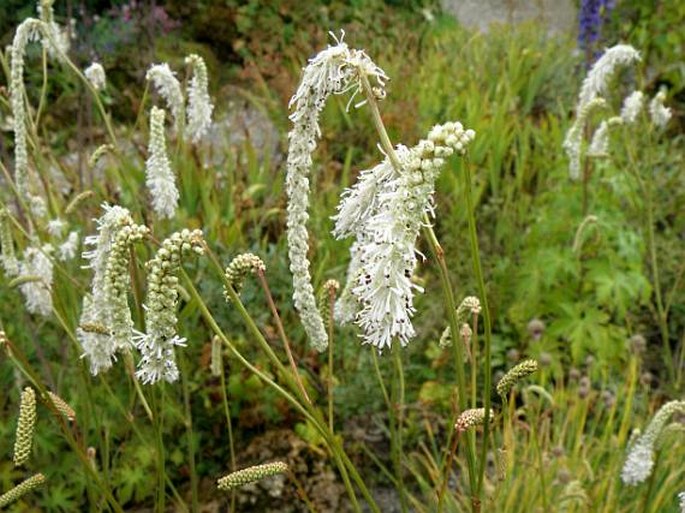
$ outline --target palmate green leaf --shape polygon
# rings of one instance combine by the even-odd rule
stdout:
[[[569,342],[573,361],[578,364],[588,351],[609,362],[615,361],[621,354],[624,348],[623,342],[626,336],[625,329],[616,325],[610,324],[610,314],[590,304],[580,302],[578,303],[564,303],[559,305],[556,318],[549,327],[549,334]]]
[[[152,491],[149,488],[149,470],[141,465],[127,465],[120,468],[118,475],[119,486],[116,488],[115,493],[118,501],[125,504],[135,498],[136,502],[140,501],[144,497]]]
[[[37,491],[31,493],[43,493],[44,497],[40,502],[45,511],[66,512],[80,511],[81,501],[81,497],[76,497],[74,489],[66,483],[54,482],[50,481],[43,491]]]
[[[529,318],[549,310],[541,305],[550,303],[551,296],[556,296],[554,290],[567,291],[561,296],[568,300],[573,298],[568,295],[569,283],[575,283],[578,270],[576,260],[569,249],[556,247],[538,247],[535,251],[531,251],[526,256],[519,272],[516,296],[523,301],[522,307],[525,311],[524,318]]]
[[[593,285],[598,303],[609,311],[615,314],[619,320],[624,319],[629,309],[647,301],[651,293],[651,285],[645,276],[637,270],[618,270],[610,261],[593,261],[588,264],[587,280]]]

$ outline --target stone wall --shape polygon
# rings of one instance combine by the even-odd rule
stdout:
[[[442,6],[445,11],[452,14],[464,25],[468,27],[477,27],[484,32],[492,22],[503,23],[517,23],[530,20],[540,20],[549,27],[550,32],[569,31],[574,30],[577,22],[577,12],[573,0],[442,0]]]

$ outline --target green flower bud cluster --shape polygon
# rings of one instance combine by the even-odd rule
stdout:
[[[234,472],[218,480],[217,487],[221,490],[228,491],[241,486],[258,481],[266,477],[272,476],[278,474],[288,472],[288,465],[283,462],[274,462],[265,464],[253,466],[239,471]]]
[[[131,223],[121,227],[114,238],[107,261],[103,291],[105,296],[105,304],[108,305],[109,315],[108,321],[112,339],[113,350],[116,351],[130,347],[133,334],[133,323],[128,302],[128,292],[130,288],[130,276],[129,271],[130,249],[134,243],[141,241],[150,232],[147,227]]]
[[[176,312],[179,299],[179,281],[176,273],[180,268],[183,255],[193,253],[201,256],[204,252],[204,240],[201,230],[189,230],[185,229],[172,235],[163,242],[155,257],[148,264],[148,289],[146,305],[146,321],[147,333],[139,333],[134,338],[135,345],[141,352],[142,356],[136,376],[147,384],[153,384],[163,379],[170,382],[178,380],[179,372],[175,361],[174,346],[185,344],[185,339],[179,337],[176,331],[177,317]]]
[[[57,411],[66,417],[70,421],[75,420],[76,414],[72,407],[63,399],[55,393],[48,391],[47,393],[49,397]]]
[[[483,424],[485,419],[485,409],[483,408],[467,409],[459,415],[455,424],[455,429],[459,432],[463,432],[469,429]],[[490,420],[494,420],[494,414],[493,410],[490,410]]]
[[[34,390],[27,386],[21,394],[20,411],[15,437],[14,453],[13,460],[15,466],[21,466],[28,460],[32,446],[36,420],[36,399]]]
[[[235,292],[239,294],[244,284],[245,279],[249,273],[263,272],[267,269],[261,258],[251,253],[244,253],[235,257],[228,266],[225,271],[225,278],[232,286]],[[227,301],[230,302],[230,296],[224,287],[224,294]]]
[[[514,385],[520,380],[537,371],[538,369],[538,362],[532,359],[528,359],[518,364],[508,371],[497,384],[496,389],[498,394],[505,399]]]
[[[45,476],[41,473],[39,473],[27,479],[4,494],[0,498],[0,508],[5,507],[19,500],[22,496],[41,485],[45,482]]]
[[[331,301],[335,302],[335,297],[340,288],[340,285],[338,281],[333,279],[328,279],[321,287],[318,294],[317,301],[322,318],[327,329],[331,326]]]

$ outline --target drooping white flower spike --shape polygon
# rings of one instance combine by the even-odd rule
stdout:
[[[606,97],[611,80],[618,69],[638,63],[641,58],[639,52],[630,45],[620,44],[606,50],[604,54],[597,60],[588,73],[582,84],[577,106],[577,110],[581,109],[591,101],[598,97]]]
[[[208,89],[208,75],[206,65],[204,61],[199,55],[192,54],[185,58],[185,63],[192,67],[193,73],[188,90],[188,99],[186,132],[193,143],[197,143],[207,131],[211,124],[212,120],[211,118],[214,107],[209,96]]]
[[[621,473],[621,479],[626,484],[634,486],[647,480],[653,471],[655,446],[669,419],[676,413],[685,413],[685,401],[672,401],[663,405],[654,416],[647,427],[643,435],[636,436],[629,448],[628,454]]]
[[[631,124],[635,123],[644,105],[644,94],[640,91],[634,91],[624,99],[624,100],[620,115],[626,124]]]
[[[611,79],[619,68],[631,65],[640,61],[639,52],[629,45],[617,45],[607,50],[590,70],[582,85],[576,108],[576,118],[569,130],[563,143],[563,147],[569,159],[569,174],[571,179],[576,180],[580,177],[580,161],[583,133],[588,116],[593,108],[603,104]]]
[[[433,215],[433,197],[436,180],[447,158],[453,154],[463,154],[475,135],[473,130],[465,130],[461,123],[448,123],[433,127],[427,138],[411,149],[399,145],[396,152],[401,169],[395,170],[388,159],[371,170],[363,172],[359,182],[345,193],[338,209],[334,234],[339,238],[353,235],[357,239],[351,250],[352,256],[346,289],[343,293],[336,314],[338,320],[349,321],[352,317],[364,333],[363,343],[372,345],[380,350],[390,347],[395,338],[404,347],[415,334],[411,319],[415,311],[413,304],[413,292],[423,290],[411,280],[417,261],[416,239],[423,224],[423,214]]]
[[[289,143],[287,162],[286,191],[288,196],[287,217],[287,235],[289,252],[290,270],[293,275],[294,303],[301,317],[304,328],[312,344],[317,350],[322,351],[327,347],[328,339],[323,320],[318,309],[309,269],[310,264],[307,255],[309,248],[307,229],[310,175],[312,164],[312,154],[316,148],[318,139],[321,134],[318,119],[329,95],[353,91],[352,99],[362,88],[362,77],[374,82],[381,96],[386,75],[363,51],[351,49],[343,42],[341,37],[334,46],[330,46],[312,58],[304,69],[301,82],[289,105],[295,109],[290,118],[294,126],[288,135]]]
[[[28,43],[37,38],[43,25],[41,21],[33,18],[27,18],[17,27],[11,48],[10,95],[10,102],[12,110],[15,152],[15,182],[18,192],[22,197],[27,198],[29,187],[26,118],[24,99],[25,90],[23,78],[25,51]]]
[[[103,204],[104,214],[97,220],[98,234],[85,237],[84,244],[94,248],[83,253],[83,258],[90,262],[84,267],[92,269],[94,273],[91,288],[91,293],[85,296],[77,336],[89,363],[91,372],[95,375],[110,368],[116,358],[116,353],[132,346],[133,339],[132,324],[127,299],[129,284],[128,259],[130,247],[147,233],[147,228],[135,224],[128,210],[122,207]]]
[[[64,57],[69,50],[70,46],[68,31],[55,22],[53,8],[54,0],[39,0],[37,7],[38,14],[41,20],[44,24],[44,31],[42,35],[42,43],[51,58],[59,59]]]
[[[172,218],[175,214],[179,198],[179,192],[176,185],[176,178],[172,170],[167,154],[164,128],[165,110],[153,106],[150,113],[150,135],[148,157],[146,164],[146,184],[150,191],[154,210],[161,218]]]
[[[666,98],[666,91],[662,88],[650,102],[649,107],[650,118],[653,124],[658,128],[664,128],[672,117],[672,113],[671,109],[664,106],[664,101]]]
[[[181,89],[181,85],[167,63],[150,66],[146,74],[146,80],[152,83],[159,93],[167,103],[174,119],[176,129],[179,133],[184,121],[184,98]]]
[[[589,157],[607,157],[609,148],[609,136],[610,128],[623,124],[623,118],[616,116],[607,120],[603,120],[594,133],[586,154]]]

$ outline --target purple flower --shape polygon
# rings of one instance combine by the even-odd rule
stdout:
[[[614,0],[581,0],[579,15],[579,23],[578,46],[585,51],[588,56],[587,66],[589,67],[599,55],[597,48],[597,43],[601,37],[601,31],[602,25],[606,23],[608,16],[615,6]]]

